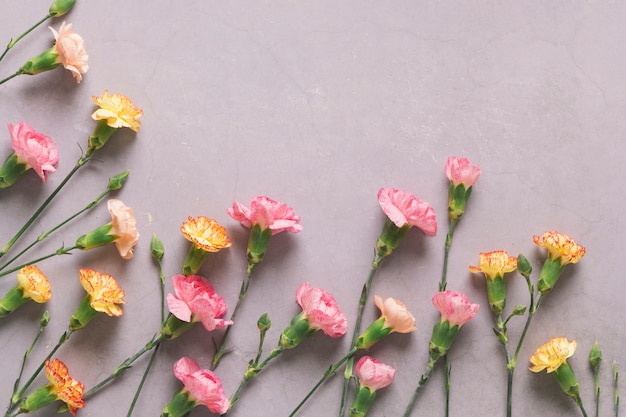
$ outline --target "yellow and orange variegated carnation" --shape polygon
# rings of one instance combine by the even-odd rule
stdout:
[[[80,382],[70,376],[66,365],[58,359],[54,359],[51,363],[47,358],[45,365],[45,373],[51,389],[50,393],[55,393],[58,399],[66,403],[70,412],[75,416],[78,408],[84,408],[84,385]]]
[[[197,248],[201,249],[207,252],[217,252],[222,249],[230,247],[232,243],[226,233],[226,229],[217,223],[214,219],[210,219],[204,216],[200,216],[195,219],[191,217],[182,225],[180,230],[186,239],[195,244]]]
[[[538,348],[534,354],[529,358],[532,365],[529,369],[533,372],[539,372],[545,369],[550,373],[557,370],[561,365],[565,364],[567,359],[572,356],[575,352],[577,345],[576,341],[574,340],[570,342],[564,337],[557,337],[552,339],[547,343]]]
[[[45,276],[37,266],[33,265],[22,267],[17,275],[18,286],[23,292],[25,298],[29,298],[38,303],[45,303],[51,299],[51,288],[50,284]]]
[[[141,124],[138,119],[144,112],[140,109],[126,96],[119,94],[108,95],[108,90],[105,90],[102,97],[93,96],[92,98],[95,104],[100,107],[92,115],[93,120],[106,120],[108,127],[117,128],[127,127],[138,133]]]
[[[585,255],[586,249],[566,234],[560,233],[556,231],[550,231],[544,233],[541,237],[537,236],[533,236],[533,240],[536,245],[548,249],[549,259],[560,259],[561,266],[576,263]]]
[[[480,253],[479,258],[480,258],[478,266],[470,266],[469,268],[471,272],[476,273],[482,272],[488,279],[492,279],[498,276],[502,277],[505,273],[514,272],[517,268],[517,258],[509,255],[506,251],[500,250],[484,253]]]
[[[123,311],[120,304],[124,304],[124,292],[119,286],[116,280],[110,275],[98,272],[91,269],[80,269],[80,280],[81,284],[88,294],[90,298],[90,306],[96,311],[105,313],[110,316],[114,316],[118,317],[122,315]]]

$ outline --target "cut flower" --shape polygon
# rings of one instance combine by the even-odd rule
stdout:
[[[79,381],[71,377],[67,367],[64,363],[57,359],[55,359],[51,362],[48,358],[45,363],[45,373],[49,383],[35,391],[23,400],[19,409],[19,413],[29,413],[37,410],[58,400],[63,401],[67,406],[69,411],[74,415],[76,415],[77,410],[84,407],[84,385]]]
[[[78,84],[82,79],[82,74],[84,74],[89,70],[88,61],[88,56],[85,50],[83,38],[72,30],[72,24],[67,24],[63,22],[58,32],[51,27],[49,27],[53,34],[56,41],[54,49],[58,55],[58,60],[64,67],[71,72]]]
[[[397,299],[389,298],[383,301],[379,295],[374,295],[374,302],[381,312],[381,316],[375,321],[362,333],[358,336],[356,344],[356,349],[368,349],[384,337],[391,333],[407,333],[415,331],[415,319],[403,303]]]
[[[472,165],[469,159],[450,156],[447,161],[445,168],[445,172],[448,179],[453,183],[455,187],[462,184],[466,189],[472,187],[480,177],[481,173],[480,167],[477,165]]]
[[[109,95],[108,90],[104,90],[102,97],[92,96],[93,101],[99,108],[90,116],[95,120],[105,120],[108,126],[116,129],[126,127],[138,133],[141,124],[138,119],[143,115],[143,111],[134,104],[126,95],[116,94]]]
[[[219,224],[216,220],[201,216],[195,219],[189,216],[187,222],[183,223],[180,229],[184,237],[192,243],[189,250],[182,269],[185,275],[193,275],[197,273],[210,252],[217,252],[232,245],[226,233],[226,229]]]
[[[221,415],[226,413],[230,406],[230,401],[226,396],[220,379],[215,373],[209,370],[201,369],[195,361],[187,357],[183,357],[174,364],[174,375],[183,383],[184,387],[174,395],[173,400],[163,409],[162,416],[175,417],[181,417],[186,415],[196,406],[200,404],[205,405],[211,413],[219,414]]]
[[[436,361],[445,355],[448,351],[463,325],[467,322],[475,317],[479,309],[479,305],[470,302],[465,294],[449,290],[434,294],[432,301],[433,305],[438,309],[441,314],[440,320],[434,325],[429,347],[429,364],[434,365]]]
[[[364,417],[373,403],[376,397],[376,391],[388,386],[393,380],[395,376],[395,369],[388,365],[384,364],[369,356],[363,356],[357,363],[355,368],[359,381],[355,395],[355,398],[350,408],[350,417]]]
[[[181,321],[190,323],[195,322],[201,322],[207,331],[217,330],[234,323],[220,318],[227,312],[227,305],[223,298],[216,294],[210,282],[201,276],[193,275],[189,276],[177,275],[172,278],[174,291],[176,293],[167,295],[167,301],[170,312]]]
[[[433,208],[427,203],[419,199],[413,195],[405,191],[391,188],[381,188],[378,193],[378,201],[383,211],[394,224],[399,228],[407,225],[417,227],[423,231],[427,236],[435,236],[437,229],[436,216]]]
[[[276,201],[265,196],[256,196],[251,199],[249,208],[244,206],[238,202],[234,202],[232,207],[227,210],[227,214],[235,220],[240,222],[244,226],[250,228],[254,225],[259,225],[262,230],[267,229],[271,230],[272,235],[285,231],[292,233],[297,233],[303,230],[300,224],[300,217],[294,214],[294,210],[282,202]]]
[[[124,293],[113,276],[83,267],[79,272],[81,284],[87,293],[87,295],[72,316],[70,320],[70,330],[77,330],[84,327],[96,316],[98,312],[104,313],[110,316],[119,317],[123,315],[123,310],[120,304],[124,304]]]
[[[4,297],[0,301],[0,317],[5,317],[16,310],[30,300],[39,303],[45,303],[49,301],[51,297],[50,284],[45,276],[37,266],[33,265],[29,265],[20,269],[17,275],[18,284],[10,289]]]
[[[21,122],[16,125],[9,123],[8,126],[11,138],[11,143],[14,153],[7,158],[4,164],[0,169],[0,188],[5,188],[11,185],[29,169],[33,169],[45,184],[47,180],[48,173],[55,172],[59,157],[58,150],[53,140],[49,137],[36,131],[30,126],[24,122]]]
[[[574,355],[577,345],[576,340],[569,341],[564,337],[556,337],[538,348],[535,353],[531,356],[530,361],[532,365],[529,369],[533,372],[539,372],[545,369],[549,373],[556,371],[559,367],[566,363],[567,359]]]
[[[480,253],[479,258],[479,266],[470,266],[469,270],[474,273],[482,273],[486,276],[487,291],[490,308],[496,315],[501,313],[504,309],[506,304],[506,290],[504,280],[504,274],[512,272],[516,270],[518,266],[518,259],[509,255],[506,251],[500,250],[484,253]]]
[[[560,277],[564,269],[565,265],[577,263],[586,254],[586,249],[571,238],[568,235],[554,231],[544,232],[543,237],[533,236],[533,240],[536,245],[547,249],[548,255],[543,266],[537,283],[537,287],[540,293],[544,294],[552,289]]]

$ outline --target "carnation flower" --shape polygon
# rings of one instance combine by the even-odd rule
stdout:
[[[58,32],[51,27],[49,27],[53,34],[56,41],[54,48],[58,55],[58,60],[64,67],[71,72],[78,84],[82,79],[82,74],[84,74],[89,70],[88,61],[88,56],[84,47],[84,41],[82,37],[72,30],[72,24],[67,24],[63,22]]]

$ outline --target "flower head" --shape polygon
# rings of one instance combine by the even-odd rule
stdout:
[[[479,254],[479,266],[470,266],[469,268],[471,272],[476,273],[482,272],[487,279],[493,279],[497,277],[503,277],[504,273],[514,272],[517,268],[517,258],[510,256],[506,251],[500,250]]]
[[[396,370],[391,366],[381,363],[376,359],[366,355],[362,357],[357,363],[355,368],[359,381],[360,386],[366,386],[373,392],[386,387],[391,384],[395,376]]]
[[[193,275],[189,276],[177,275],[172,278],[175,294],[167,294],[167,301],[170,312],[179,319],[185,322],[201,322],[207,331],[223,328],[234,323],[220,318],[227,312],[227,305],[223,298],[216,294],[210,282],[201,276]]]
[[[466,189],[473,186],[480,176],[481,172],[479,165],[472,165],[468,158],[461,158],[450,156],[447,161],[445,168],[446,177],[456,186],[463,184]]]
[[[107,125],[112,128],[118,128],[127,127],[136,132],[138,132],[141,124],[138,119],[143,115],[143,111],[134,105],[134,103],[126,96],[119,94],[108,95],[108,90],[105,90],[102,97],[92,97],[93,101],[99,108],[92,115],[93,120],[106,120]]]
[[[300,217],[295,214],[293,209],[281,202],[273,200],[265,196],[256,196],[251,199],[249,208],[244,206],[237,202],[234,202],[232,207],[227,210],[227,214],[235,220],[240,222],[244,226],[249,228],[256,224],[263,229],[270,229],[273,235],[285,231],[297,233],[303,230],[300,224]]]
[[[576,341],[574,340],[570,342],[564,337],[558,337],[550,339],[551,340],[537,349],[535,353],[531,356],[530,361],[532,365],[529,369],[533,372],[539,372],[546,369],[548,374],[555,371],[564,364],[565,364],[568,358],[572,356],[575,352],[577,345]]]
[[[59,157],[58,150],[53,140],[49,137],[36,131],[26,123],[21,122],[16,125],[8,124],[8,126],[11,137],[12,148],[17,156],[18,163],[26,164],[27,168],[32,168],[42,180],[45,184],[48,172],[55,172]]]
[[[136,221],[131,208],[127,206],[119,199],[111,199],[107,201],[107,206],[112,218],[112,228],[109,233],[116,237],[115,244],[118,251],[123,259],[130,259],[133,255],[133,249],[138,240],[139,234],[136,225]]]
[[[318,330],[322,330],[328,336],[335,338],[342,336],[347,332],[347,321],[345,316],[338,308],[336,301],[332,295],[326,291],[320,288],[312,288],[308,282],[299,285],[296,294],[296,301],[302,308],[311,328]]]
[[[76,416],[77,409],[85,407],[83,398],[84,392],[84,385],[80,382],[70,376],[67,366],[59,360],[55,359],[51,362],[47,358],[45,366],[45,373],[53,390],[56,394],[58,399],[66,403],[70,412]]]
[[[381,297],[375,294],[374,298],[374,302],[381,312],[381,318],[383,318],[385,323],[385,327],[390,328],[392,332],[403,333],[407,333],[415,331],[415,319],[402,302],[393,298],[388,298],[383,301]]]
[[[124,292],[119,286],[115,278],[110,275],[90,269],[83,268],[79,270],[80,278],[80,283],[88,294],[90,307],[95,311],[104,313],[110,316],[120,317],[123,313],[123,310],[120,304],[124,304]]]
[[[51,360],[48,358],[45,362],[45,374],[49,382],[35,391],[23,400],[20,404],[19,414],[33,412],[58,400],[65,402],[70,412],[75,416],[78,409],[84,407],[84,385],[80,382],[70,376],[66,365],[58,359]]]
[[[399,228],[406,225],[418,227],[428,236],[435,236],[437,229],[436,216],[432,207],[427,203],[419,199],[408,192],[391,188],[381,188],[378,193],[378,201],[383,211],[394,224]]]
[[[51,288],[50,284],[45,276],[37,266],[33,265],[29,265],[21,268],[17,275],[18,286],[23,292],[23,296],[38,303],[45,303],[51,299]]]
[[[433,305],[438,309],[442,316],[442,320],[449,322],[451,326],[461,326],[475,317],[480,305],[469,302],[468,297],[464,294],[449,290],[437,293],[433,296],[432,301]]]
[[[174,375],[183,383],[184,387],[181,391],[179,395],[187,395],[188,401],[193,402],[194,406],[198,404],[204,405],[213,413],[222,415],[230,408],[230,402],[224,391],[221,381],[215,373],[209,370],[201,369],[195,361],[187,357],[183,357],[174,364]],[[173,406],[174,400],[166,408]]]
[[[559,260],[561,266],[576,263],[585,255],[586,249],[567,235],[556,231],[550,231],[544,233],[542,237],[537,236],[533,236],[533,241],[537,246],[546,248],[548,251],[548,257],[553,260]]]
[[[232,245],[226,233],[226,229],[220,225],[215,220],[202,216],[195,219],[191,217],[181,226],[181,231],[184,237],[200,249],[207,252],[217,252]]]
[[[82,75],[88,71],[88,56],[85,50],[83,38],[72,30],[72,24],[67,24],[63,22],[58,32],[50,26],[49,28],[53,34],[56,41],[54,49],[58,55],[58,60],[64,67],[71,72],[78,84],[82,79]]]

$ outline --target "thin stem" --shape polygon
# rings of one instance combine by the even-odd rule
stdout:
[[[70,222],[77,217],[83,213],[89,210],[101,201],[104,197],[110,193],[110,191],[107,187],[107,190],[102,193],[98,196],[86,206],[54,227],[47,231],[43,233],[35,240],[23,250],[0,267],[0,271],[4,270],[5,268],[19,258],[34,246],[48,237],[53,233]]]
[[[451,220],[448,233],[446,237],[444,251],[444,258],[443,263],[441,280],[439,284],[439,291],[445,291],[447,284],[447,273],[448,261],[449,253],[451,245],[455,227],[459,219],[455,220]]]
[[[594,366],[593,369],[594,373],[595,393],[595,417],[599,417],[599,399],[600,395],[599,376],[599,366]]]
[[[451,385],[451,366],[449,363],[447,355],[444,358],[444,376],[445,392],[446,396],[445,401],[445,416],[448,417],[449,415],[449,405]]]
[[[4,247],[0,252],[0,258],[6,254],[17,241],[26,231],[67,183],[71,178],[89,159],[89,158],[83,155],[74,167],[57,187],[50,195],[35,212],[25,224],[9,242]]]
[[[250,281],[252,270],[249,270],[249,272],[245,277],[242,283],[239,294],[237,303],[229,319],[230,321],[234,321],[241,306],[246,296]],[[222,339],[214,355],[212,362],[212,370],[216,369],[221,359],[225,352],[225,345],[232,326],[228,326],[225,331]]]
[[[11,401],[12,405],[17,404],[23,396],[26,391],[34,381],[39,374],[45,366],[46,362],[50,359],[63,344],[69,339],[73,332],[72,329],[68,329],[68,330],[64,332],[55,346],[49,353],[42,362],[31,377],[17,394],[13,396]]]
[[[18,394],[19,387],[27,359],[29,358],[32,351],[42,335],[44,330],[48,323],[48,320],[43,318],[47,314],[49,319],[48,312],[45,312],[40,321],[40,326],[37,334],[30,346],[26,351],[23,357],[22,363],[20,369],[19,374],[14,384],[11,403],[8,408],[9,411],[14,404],[18,402],[20,397]],[[17,397],[17,401],[13,402],[13,399]]]
[[[357,350],[355,347],[350,352],[334,364],[330,366],[328,370],[324,374],[316,384],[290,414],[289,417],[293,417],[308,400],[323,383],[332,376],[333,376],[339,367],[345,362],[353,357]]]
[[[616,361],[613,361],[612,365],[612,369],[614,385],[614,403],[615,417],[618,417],[619,411],[619,392],[618,385],[619,375],[617,363]]]
[[[26,266],[35,264],[52,257],[57,256],[69,254],[73,250],[78,248],[75,246],[67,248],[63,247],[58,249],[54,252],[36,259],[23,264],[14,268],[0,272],[0,277],[10,274],[21,269]]]
[[[229,413],[238,401],[242,391],[249,380],[256,376],[269,362],[283,352],[283,349],[279,347],[273,349],[267,357],[259,364],[250,365],[246,371],[241,381],[235,391],[230,398],[230,406],[228,410],[223,415]]]
[[[355,347],[360,331],[365,304],[368,298],[371,285],[374,277],[378,269],[380,262],[377,255],[376,255],[367,279],[363,286],[359,302],[357,317],[352,337],[350,348],[351,352]],[[350,379],[352,376],[354,364],[353,357],[349,357],[344,374],[343,388],[342,393],[339,415],[339,417],[343,417],[345,413]]]
[[[84,399],[87,399],[96,393],[112,380],[120,376],[123,372],[132,367],[132,364],[144,354],[157,346],[166,339],[160,335],[157,335],[136,353],[122,362],[111,374],[84,394]]]
[[[158,344],[151,354],[149,362],[145,370],[141,380],[134,397],[128,410],[127,417],[131,416],[135,407],[137,401],[150,371],[155,359],[159,348]]]
[[[580,396],[576,396],[575,400],[577,404],[578,404],[581,411],[584,417],[588,417],[588,416],[582,402],[582,398],[581,400]]]
[[[4,84],[5,83],[15,77],[22,74],[22,70],[21,69],[1,80],[0,81],[0,85]]]
[[[409,417],[413,409],[418,396],[425,384],[428,380],[436,362],[431,359],[429,361],[425,371],[421,376],[418,385],[415,390],[404,412],[403,417]]]
[[[533,317],[537,310],[539,306],[541,300],[541,296],[537,299],[537,303],[535,307],[536,308],[532,308],[532,300],[533,296],[531,294],[531,308],[527,317],[527,319],[523,330],[517,345],[513,359],[515,365],[516,364],[521,348],[531,322]]]
[[[52,14],[48,14],[42,19],[15,39],[11,39],[6,48],[0,57],[0,61],[3,59],[10,49],[11,49],[23,38],[43,23],[51,17],[52,17]]]

